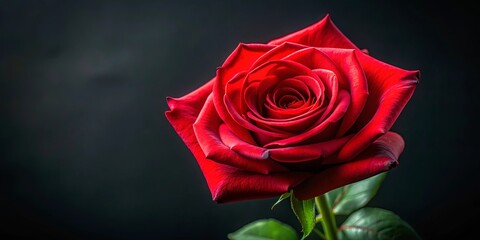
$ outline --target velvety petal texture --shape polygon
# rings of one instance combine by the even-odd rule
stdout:
[[[405,70],[380,61],[368,55],[366,51],[358,49],[333,23],[327,15],[320,21],[304,29],[264,44],[240,44],[217,70],[216,76],[200,88],[180,98],[166,98],[170,110],[165,113],[168,120],[193,154],[204,175],[214,200],[218,202],[225,202],[274,197],[293,189],[298,199],[309,199],[331,190],[369,177],[397,166],[399,157],[404,147],[403,139],[390,129],[412,95],[419,78],[419,72]]]
[[[336,188],[365,179],[391,169],[398,165],[398,158],[404,147],[403,139],[397,134],[392,132],[388,132],[373,143],[360,155],[353,161],[346,163],[329,167],[324,170],[320,171],[297,187],[294,191],[296,197],[303,200],[315,197],[325,193]]]
[[[311,173],[297,172],[291,172],[264,174],[259,174],[216,162],[208,159],[199,144],[193,128],[193,125],[198,118],[201,110],[212,90],[212,81],[189,94],[181,98],[176,99],[168,97],[167,102],[171,110],[166,112],[166,117],[187,146],[193,154],[204,175],[214,200],[220,203],[243,200],[274,197],[290,190],[295,186],[312,175]]]

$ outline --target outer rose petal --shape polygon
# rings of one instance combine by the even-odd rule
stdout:
[[[287,42],[282,43],[277,46],[276,46],[266,53],[260,57],[252,64],[251,69],[252,70],[256,68],[261,65],[273,60],[277,60],[282,59],[287,56],[299,50],[310,47],[304,45],[293,43]]]
[[[418,82],[419,75],[419,71],[407,71],[382,62],[365,54],[359,53],[357,56],[363,68],[369,82],[369,96],[363,111],[357,120],[353,128],[359,132],[340,150],[338,158],[342,161],[347,161],[353,158],[364,150],[371,143],[380,136],[389,131],[403,109],[411,97]]]
[[[288,162],[292,163],[297,162],[301,162],[325,158],[338,151],[351,137],[350,135],[344,137],[318,143],[296,146],[280,148],[269,149],[270,157],[273,159],[280,162]]]
[[[404,142],[400,135],[392,132],[388,132],[383,136],[378,139],[372,144],[357,158],[354,161],[330,167],[318,173],[298,186],[294,188],[295,196],[302,200],[309,199],[318,196],[336,188],[362,180],[393,168],[398,165],[397,159],[403,150],[404,146]]]
[[[346,48],[354,49],[358,49],[333,23],[330,18],[328,13],[323,19],[316,23],[306,28],[283,37],[271,41],[267,44],[274,45],[279,45],[285,42],[291,42],[301,44],[308,46],[319,47]]]
[[[262,198],[268,198],[277,196],[288,191],[311,175],[310,173],[301,173],[297,172],[287,173],[275,173],[267,175],[258,174],[241,170],[236,168],[221,164],[208,160],[199,145],[192,126],[196,120],[201,109],[212,89],[213,80],[198,89],[180,98],[167,98],[167,102],[171,110],[164,112],[167,118],[177,133],[182,139],[190,150],[194,155],[205,177],[213,199],[219,203]]]
[[[180,109],[181,108],[181,113],[190,116],[198,116],[198,114],[202,108],[207,98],[210,94],[212,92],[212,88],[214,84],[215,78],[214,78],[199,88],[184,96],[180,98],[175,98],[167,97],[167,103],[171,111],[167,111],[166,115],[169,120],[169,115],[174,118]],[[175,127],[176,126],[172,124]]]
[[[254,145],[245,142],[239,138],[230,130],[226,124],[221,124],[219,128],[219,136],[222,142],[231,149],[236,152],[248,158],[259,160],[266,160],[269,156],[269,152],[267,149]]]
[[[277,197],[278,196],[289,191],[297,185],[312,175],[311,173],[301,172],[294,172],[270,174],[268,175],[255,174],[248,172],[229,169],[233,171],[224,170],[210,173],[213,175],[219,174],[214,177],[220,177],[221,179],[214,192],[211,187],[213,200],[214,200],[220,203],[231,202],[243,200],[257,199]]]

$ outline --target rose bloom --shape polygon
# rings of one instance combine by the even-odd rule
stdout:
[[[397,160],[404,147],[403,139],[397,134],[389,131],[402,110],[411,97],[418,82],[419,72],[404,70],[375,59],[357,47],[339,31],[327,15],[324,19],[304,29],[264,44],[240,44],[218,69],[215,77],[199,88],[181,98],[166,98],[170,109],[165,116],[194,155],[205,177],[213,198],[216,202],[225,202],[274,197],[292,190],[297,198],[304,200],[323,194],[333,189],[361,180],[391,169],[398,165]]]

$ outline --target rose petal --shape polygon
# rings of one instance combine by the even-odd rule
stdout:
[[[325,95],[329,98],[327,106],[319,120],[319,122],[322,122],[330,113],[335,105],[338,93],[338,80],[334,72],[330,71],[331,70],[319,69],[314,69],[313,72],[317,74],[322,80],[326,90],[324,95]]]
[[[230,114],[231,118],[239,125],[245,129],[251,130],[253,132],[262,135],[268,136],[274,138],[284,138],[289,136],[289,134],[285,132],[275,131],[271,131],[274,129],[267,129],[261,128],[253,124],[247,120],[243,118],[243,117],[237,110],[230,100],[225,96],[224,101],[225,107],[226,105],[227,110]]]
[[[330,167],[316,174],[296,187],[294,189],[295,196],[302,200],[309,199],[318,196],[336,188],[362,180],[391,169],[398,165],[397,159],[403,150],[404,146],[403,139],[397,134],[392,132],[388,132],[372,144],[354,161]]]
[[[252,70],[270,61],[283,59],[285,57],[299,50],[310,47],[303,45],[294,43],[286,42],[276,46],[258,58],[252,65],[250,69],[251,70]]]
[[[211,174],[216,176],[217,184],[212,191],[211,187],[213,200],[219,203],[231,202],[243,200],[257,199],[277,197],[280,195],[289,191],[297,185],[312,175],[311,173],[301,172],[276,173],[267,175],[255,174],[243,171],[228,170],[224,168],[216,171],[210,171]]]
[[[238,73],[249,69],[252,63],[258,59],[262,55],[274,47],[263,44],[240,44],[227,59],[223,65],[217,71],[217,77],[213,89],[214,103],[217,111],[222,120],[228,124],[233,132],[243,140],[254,145],[255,142],[249,132],[238,125],[230,116],[223,102],[223,99],[225,95],[225,90],[227,82],[233,78]]]
[[[221,141],[219,134],[219,128],[222,123],[222,121],[216,112],[213,103],[213,97],[211,94],[207,99],[204,106],[193,125],[193,129],[195,133],[198,143],[205,154],[206,158],[214,161],[241,169],[266,174],[273,172],[288,171],[286,168],[275,162],[267,159],[260,161],[243,156],[233,151]]]
[[[353,128],[359,132],[343,147],[338,156],[343,162],[353,158],[365,149],[371,143],[380,136],[389,131],[403,109],[411,97],[418,82],[419,75],[419,71],[408,71],[387,64],[373,58],[365,54],[357,54],[359,60],[362,65],[369,82],[369,96],[363,112],[359,117]]]
[[[313,114],[301,119],[295,119],[290,121],[282,122],[271,122],[267,120],[259,118],[249,112],[247,114],[248,117],[257,123],[257,125],[261,126],[265,128],[272,129],[272,131],[277,131],[289,133],[293,133],[292,134],[300,132],[311,126],[316,120],[321,111],[317,111],[317,113]]]
[[[277,60],[275,61],[271,61],[260,66],[249,73],[244,79],[245,89],[249,87],[249,85],[256,84],[275,84],[273,83],[266,83],[261,80],[271,79],[266,76],[275,75],[279,78],[286,78],[298,75],[307,75],[315,78],[319,77],[309,69],[302,65],[291,61],[281,60]],[[234,103],[235,99],[231,99],[230,93],[224,96],[224,103],[227,110],[232,119],[240,126],[253,132],[275,138],[286,138],[292,136],[284,131],[276,131],[272,129],[265,129],[250,122],[249,120],[245,119],[247,112],[243,110],[241,106],[236,106]],[[268,85],[263,87],[258,87],[261,89],[268,88]],[[230,126],[230,123],[226,123]]]
[[[274,148],[269,150],[270,156],[273,159],[280,162],[301,162],[325,158],[338,151],[352,136],[346,136],[341,138],[335,139],[329,141],[313,144],[303,145],[290,147],[278,148]]]
[[[316,23],[306,28],[283,37],[271,41],[267,44],[274,45],[279,45],[285,42],[297,43],[309,46],[320,47],[345,48],[358,49],[332,22],[328,13],[323,19]]]
[[[182,97],[178,98],[167,97],[167,103],[171,111],[166,111],[167,118],[171,117],[175,117],[180,113],[185,115],[192,116],[196,117],[201,110],[207,98],[210,94],[215,81],[215,77],[205,84],[197,89],[186,95]],[[172,124],[175,129],[176,127]]]
[[[316,124],[310,129],[300,134],[287,138],[274,141],[264,145],[265,148],[269,148],[289,146],[298,144],[311,138],[321,134],[322,132],[326,131],[329,126],[339,121],[343,116],[347,110],[350,102],[350,98],[348,93],[344,90],[341,90],[338,95],[336,106],[330,116],[327,117],[323,122]]]
[[[276,85],[279,80],[277,76],[270,75],[266,77],[260,81],[256,81],[246,86],[243,90],[243,94],[242,99],[245,103],[245,104],[249,111],[253,113],[258,116],[262,116],[263,112],[262,105],[266,101],[268,90]],[[231,96],[227,90],[228,97],[233,101],[235,100],[234,96]],[[242,112],[246,112],[244,109],[238,109]],[[259,84],[263,86],[263,88],[260,88]],[[235,105],[239,106],[238,104]]]
[[[324,85],[317,80],[309,76],[297,76],[279,82],[275,87],[281,89],[275,89],[274,92],[272,101],[266,101],[264,105],[265,109],[265,116],[260,116],[260,114],[250,107],[251,112],[247,112],[247,116],[259,125],[272,129],[280,131],[286,131],[292,133],[298,133],[310,127],[317,120],[319,115],[323,112],[323,108],[318,107],[323,99]],[[296,98],[299,100],[297,108],[284,108],[277,106],[271,106],[274,101],[276,105],[281,105],[283,101]],[[246,101],[255,97],[249,95],[248,87],[245,95]],[[311,100],[310,94],[316,94],[315,98]],[[284,95],[281,97],[278,95]],[[280,98],[277,100],[274,98]],[[255,104],[253,102],[249,104]]]
[[[262,148],[245,142],[232,133],[226,124],[221,124],[219,130],[219,135],[222,142],[231,149],[236,152],[248,158],[260,160],[264,160],[269,157],[269,153],[268,149]]]
[[[304,81],[310,80],[311,77],[307,76],[296,76],[296,77],[280,80],[275,79],[271,86],[265,88],[264,84],[252,84],[247,87],[245,91],[245,100],[251,112],[259,118],[264,119],[268,119],[274,121],[286,121],[287,118],[295,117],[308,111],[311,102],[311,91]],[[294,108],[290,101],[296,101],[298,106]],[[271,117],[270,113],[276,115]]]
[[[225,87],[225,95],[228,95],[232,101],[232,103],[240,108],[242,112],[245,111],[244,97],[242,97],[242,94],[243,82],[245,78],[248,73],[246,70],[235,75],[232,79],[228,81]]]
[[[284,58],[285,60],[289,60],[300,63],[311,69],[325,69],[333,71],[338,78],[339,76],[339,87],[349,91],[351,98],[351,103],[343,119],[340,127],[336,136],[343,136],[353,125],[360,114],[367,100],[368,94],[368,87],[367,80],[360,64],[355,54],[356,50],[350,49],[322,48],[307,48],[298,51]]]
[[[310,173],[291,172],[285,173],[274,173],[267,175],[263,175],[245,171],[206,159],[204,154],[198,143],[192,126],[196,119],[205,101],[212,89],[213,81],[211,81],[200,88],[180,98],[168,98],[167,102],[172,110],[164,112],[167,118],[177,133],[182,139],[190,150],[194,155],[204,175],[214,200],[220,203],[252,199],[267,198],[274,197],[286,192],[311,175]]]

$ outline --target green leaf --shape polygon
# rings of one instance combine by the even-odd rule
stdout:
[[[386,173],[382,173],[375,176],[365,179],[361,181],[344,186],[331,191],[327,193],[333,213],[339,215],[347,215],[360,208],[363,207],[374,197],[378,190],[386,175]]]
[[[238,230],[234,232],[229,234],[228,237],[231,240],[298,240],[298,236],[296,232],[292,227],[281,222],[275,219],[261,219],[248,224],[244,226]]]
[[[271,209],[273,210],[274,207],[281,202],[287,198],[291,196],[291,192],[287,192],[283,194],[282,194],[276,202],[272,205]]]
[[[365,240],[406,240],[421,239],[415,232],[412,227],[402,220],[402,219],[392,212],[377,208],[364,208],[357,211],[350,216],[339,229],[340,233],[341,239],[346,240],[354,240],[358,239]]]
[[[313,230],[315,226],[315,204],[314,199],[304,200],[298,200],[292,193],[291,198],[291,207],[299,221],[300,221],[302,228],[303,235],[302,240],[306,238]]]

